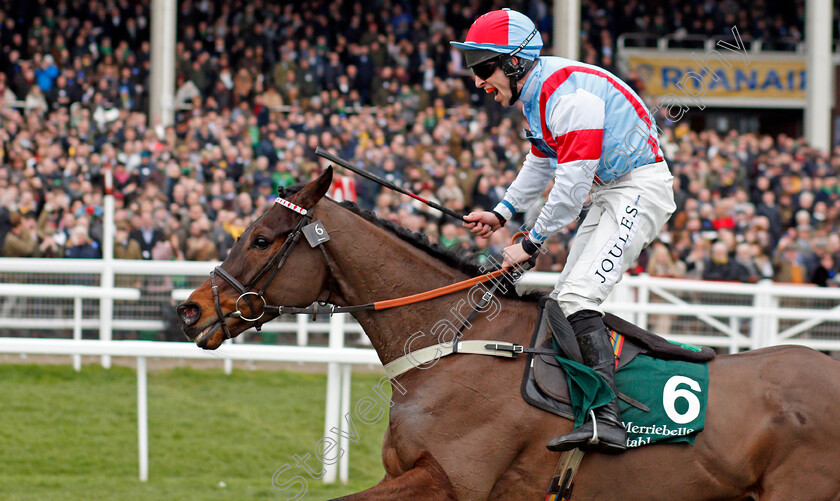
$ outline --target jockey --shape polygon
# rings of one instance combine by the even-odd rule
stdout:
[[[643,249],[653,240],[675,209],[671,174],[661,151],[655,121],[638,95],[620,79],[602,68],[559,57],[540,57],[542,39],[533,22],[520,12],[506,9],[485,13],[472,24],[464,42],[450,42],[463,52],[466,64],[474,72],[474,85],[494,94],[494,100],[507,107],[521,100],[530,130],[524,131],[532,146],[518,175],[494,210],[469,213],[465,218],[472,233],[486,237],[534,203],[553,178],[554,184],[534,226],[521,242],[504,249],[506,266],[527,261],[537,253],[548,237],[578,219],[585,202],[590,199],[589,211],[579,226],[565,266],[552,293],[573,328],[585,363],[594,369],[615,391],[614,355],[600,305]],[[564,451],[577,447],[605,452],[622,452],[626,447],[626,436],[616,399],[593,411],[595,423],[590,419],[567,435],[557,436],[546,445],[549,450]]]

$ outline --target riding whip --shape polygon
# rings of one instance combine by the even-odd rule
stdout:
[[[462,221],[467,222],[462,215],[433,201],[427,200],[409,191],[354,165],[347,161],[328,152],[320,147],[316,147],[315,154],[333,162],[344,168],[394,191],[404,194],[446,214]]]

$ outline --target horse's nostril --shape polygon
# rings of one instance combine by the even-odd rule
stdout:
[[[201,317],[201,309],[199,305],[195,303],[190,302],[188,303],[184,303],[178,306],[177,310],[179,317],[184,324],[188,326],[192,325]]]

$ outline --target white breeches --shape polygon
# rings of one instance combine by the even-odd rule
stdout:
[[[556,299],[566,317],[580,310],[593,310],[602,312],[600,305],[647,245],[658,235],[662,227],[676,209],[673,190],[673,178],[665,161],[638,167],[626,175],[604,185],[595,185],[591,193],[591,205],[572,242],[566,265],[559,277],[551,297]]]

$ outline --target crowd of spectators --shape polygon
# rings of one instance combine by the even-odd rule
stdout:
[[[477,91],[449,39],[461,39],[475,14],[501,5],[442,7],[435,2],[357,1],[290,3],[203,0],[178,2],[178,110],[174,126],[149,123],[147,113],[150,61],[148,0],[0,2],[0,255],[96,258],[102,254],[103,168],[112,168],[116,203],[114,256],[128,259],[213,260],[223,258],[253,218],[270,205],[277,189],[313,178],[326,164],[314,155],[315,146],[324,147],[457,212],[493,207],[513,180],[526,150],[520,132],[524,119],[518,109],[504,109]],[[840,151],[822,154],[796,138],[691,131],[681,125],[665,130],[661,141],[675,176],[678,212],[631,270],[654,275],[754,282],[765,277],[787,282],[836,285],[840,259]],[[331,195],[356,199],[360,206],[479,262],[500,251],[520,224],[533,222],[538,206],[517,218],[490,239],[472,237],[461,225],[416,202],[344,172]],[[609,0],[584,2],[584,37],[605,29],[612,38],[631,24],[657,32],[660,12],[637,0],[619,7]],[[561,270],[575,225],[551,238],[537,269]],[[730,22],[703,5],[666,12],[667,31],[682,26],[676,19],[697,19],[693,9],[706,9],[717,24]],[[512,5],[529,14],[547,34],[551,10],[540,1]],[[603,46],[585,56],[589,62],[603,63]]]

